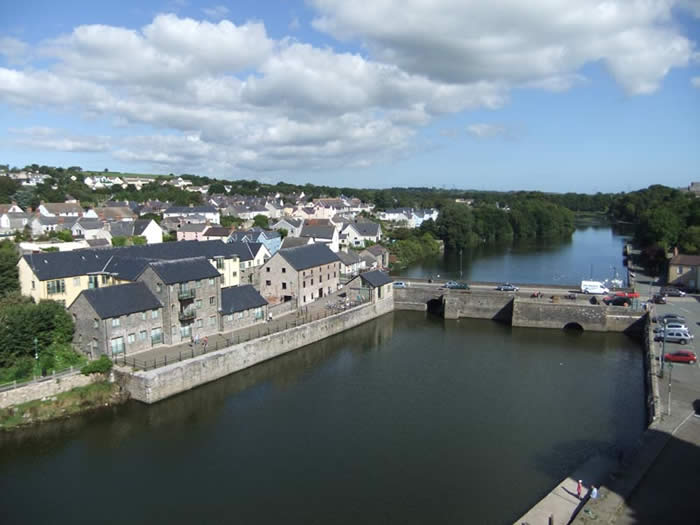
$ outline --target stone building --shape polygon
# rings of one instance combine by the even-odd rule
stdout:
[[[93,358],[103,355],[113,357],[148,349],[163,343],[163,305],[143,281],[119,286],[83,290],[69,309],[75,324],[74,343],[78,349]]]
[[[700,286],[700,256],[694,255],[675,254],[669,261],[667,282],[672,285],[686,288],[690,290],[697,290]]]
[[[384,272],[377,270],[362,273],[347,283],[346,288],[349,299],[353,301],[360,299],[374,303],[381,300],[393,297],[393,280]]]
[[[221,296],[220,324],[219,329],[224,332],[228,332],[258,323],[264,323],[267,316],[267,307],[268,303],[252,285],[241,285],[241,286],[222,289]]]
[[[221,277],[218,271],[203,257],[150,263],[139,276],[138,280],[145,283],[164,306],[163,316],[164,344],[174,344],[200,338],[217,333],[219,324],[218,315],[221,305]]]
[[[341,263],[336,253],[332,252],[326,244],[312,244],[310,245],[280,250],[261,268],[260,288],[262,296],[272,303],[296,301],[297,306],[304,306],[322,297],[338,290]]]

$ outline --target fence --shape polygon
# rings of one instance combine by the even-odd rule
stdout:
[[[267,336],[332,316],[350,309],[356,308],[368,303],[368,299],[364,297],[360,300],[350,301],[345,298],[339,298],[336,302],[328,303],[321,309],[315,310],[310,310],[306,307],[299,310],[297,318],[283,323],[279,322],[270,324],[261,322],[257,327],[253,326],[240,330],[241,334],[232,333],[207,345],[203,343],[190,343],[188,347],[183,350],[177,350],[173,348],[164,355],[153,359],[134,357],[130,357],[126,355],[113,357],[114,363],[132,367],[133,370],[151,370],[181,361],[192,358],[255,339]]]
[[[52,379],[65,377],[79,373],[79,369],[75,369],[72,365],[71,367],[57,373],[54,371],[51,375],[35,377],[31,379],[16,381],[16,380],[10,383],[5,383],[0,385],[0,392],[8,391],[30,385],[44,382],[52,380]]]

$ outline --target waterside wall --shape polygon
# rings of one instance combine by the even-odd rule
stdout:
[[[145,403],[151,404],[196,387],[321,340],[349,329],[393,311],[394,307],[393,299],[389,298],[362,306],[297,327],[228,347],[223,349],[149,371],[132,372],[130,369],[115,367],[115,374],[120,385],[127,390],[132,398]]]

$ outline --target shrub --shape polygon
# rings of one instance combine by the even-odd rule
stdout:
[[[85,366],[81,370],[81,374],[88,375],[96,373],[108,373],[112,369],[113,363],[106,355],[102,355],[97,359],[92,361]]]

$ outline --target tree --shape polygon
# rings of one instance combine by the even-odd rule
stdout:
[[[141,236],[136,236],[132,237],[132,243],[134,246],[139,245],[145,245],[147,244],[147,240],[145,237]]]
[[[220,194],[224,194],[227,192],[223,183],[217,183],[219,182],[211,184],[210,184],[208,192],[209,195]]]
[[[260,214],[255,216],[253,220],[254,226],[256,226],[264,229],[268,229],[269,227],[269,220],[267,216],[261,215]]]
[[[0,294],[3,295],[10,293],[19,289],[18,273],[17,264],[19,257],[16,247],[10,240],[2,240],[0,243]]]
[[[127,238],[123,236],[115,236],[113,237],[112,238],[112,246],[117,247],[121,247],[126,246],[127,242]]]
[[[238,226],[244,222],[243,220],[237,217],[226,215],[221,217],[220,221],[222,226],[229,228],[234,226]]]
[[[69,242],[73,241],[73,237],[71,231],[69,230],[61,230],[56,233],[56,237],[60,240],[65,242]]]
[[[287,229],[283,228],[279,228],[281,229],[277,230],[280,235],[281,238],[283,239],[287,237],[288,233]]]

